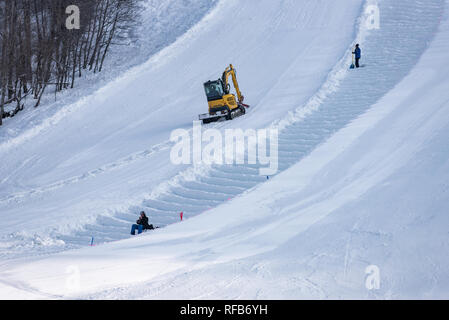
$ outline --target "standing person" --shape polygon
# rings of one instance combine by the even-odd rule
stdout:
[[[136,224],[133,224],[132,227],[131,231],[131,235],[135,235],[136,228],[138,230],[138,234],[142,233],[144,229],[145,230],[153,230],[154,228],[152,224],[151,225],[147,222],[149,221],[144,211],[141,211],[139,219],[136,222]]]
[[[355,49],[353,53],[355,56],[355,64],[356,68],[359,68],[360,66],[359,62],[361,58],[361,50],[359,44],[356,44]]]

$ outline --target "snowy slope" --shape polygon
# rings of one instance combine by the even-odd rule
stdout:
[[[314,74],[296,97],[283,92],[296,72],[296,67],[276,77],[280,86],[272,82],[266,86],[274,88],[266,99],[280,102],[280,110],[274,111],[262,101],[256,104],[257,111],[226,126],[266,126],[289,110],[302,106],[278,123],[285,127],[279,144],[299,151],[289,158],[280,154],[284,171],[268,181],[212,210],[145,236],[42,258],[36,257],[4,262],[0,268],[0,291],[3,295],[23,297],[152,298],[446,298],[449,286],[446,274],[449,270],[448,247],[448,175],[449,96],[447,90],[449,23],[448,10],[443,11],[443,1],[408,1],[384,0],[379,3],[383,17],[381,29],[359,37],[367,53],[366,67],[348,74],[343,68],[348,56],[336,64],[328,77]],[[41,204],[35,209],[44,216],[35,221],[50,222],[52,206],[70,193],[70,186],[64,186],[61,191],[46,191],[37,197],[49,206],[47,212]],[[365,267],[378,265],[381,277],[381,289],[370,291],[365,288]],[[279,9],[287,16],[295,8],[311,15],[317,21],[321,10],[313,11],[315,2],[304,2],[305,7],[292,1]],[[325,1],[328,10],[342,10],[354,22],[361,3],[356,1],[343,10],[341,1],[337,7]],[[17,206],[32,207],[33,196],[25,192],[19,203],[4,201],[5,212],[12,213]],[[80,287],[74,292],[66,284],[72,268],[80,271]],[[247,1],[245,5],[248,11],[272,13],[271,3],[258,4],[256,10]],[[101,185],[113,190],[111,181],[98,175],[93,178],[92,187]],[[161,180],[172,175],[160,156]],[[349,37],[333,61],[338,61],[353,39]],[[128,162],[145,167],[148,160],[143,156]],[[79,219],[87,205],[72,201],[81,209],[74,219]],[[264,108],[273,113],[264,118],[257,112]],[[11,230],[21,224],[8,218]],[[128,180],[130,189],[139,187],[137,181]],[[115,170],[125,178],[132,170]],[[257,96],[256,88],[249,80],[245,81]],[[64,175],[63,171],[49,170],[52,175]],[[56,202],[48,201],[45,192],[49,192]],[[89,193],[76,192],[83,200]],[[239,78],[252,78],[240,71]],[[298,61],[298,70],[308,66]],[[76,170],[76,160],[67,167]],[[246,167],[239,178],[248,176]],[[204,33],[194,33],[200,40]],[[323,74],[331,68],[323,66]],[[317,95],[313,94],[324,81]],[[28,186],[18,183],[25,191]],[[294,84],[289,89],[296,93]]]
[[[145,62],[153,55],[174,42],[194,25],[215,6],[218,0],[145,0],[140,3],[140,9],[136,18],[135,26],[129,30],[127,34],[122,34],[116,45],[111,46],[109,54],[105,61],[104,70],[100,73],[95,74],[87,72],[83,74],[81,78],[75,81],[76,90],[66,90],[55,95],[51,86],[43,96],[41,105],[36,109],[32,107],[35,103],[34,99],[24,98],[25,110],[21,112],[20,117],[6,119],[0,131],[0,142],[3,144],[8,141],[12,143],[31,137],[50,125],[49,120],[53,121],[65,115],[65,106],[73,104],[85,96],[90,95],[133,67],[138,66]]]
[[[308,100],[320,87],[334,65],[345,53],[354,37],[356,18],[360,13],[362,0],[353,0],[336,3],[325,1],[249,1],[221,0],[203,20],[172,45],[164,49],[144,64],[131,70],[94,93],[65,108],[41,124],[31,128],[21,135],[0,144],[1,166],[0,211],[5,218],[0,223],[3,252],[5,256],[48,251],[50,247],[63,248],[89,243],[91,235],[106,240],[122,239],[127,236],[130,222],[135,221],[136,210],[130,206],[141,206],[143,200],[152,198],[150,194],[185,168],[168,164],[170,148],[169,137],[173,129],[190,128],[199,113],[204,113],[207,107],[202,85],[205,80],[218,78],[227,64],[232,63],[238,68],[239,81],[252,108],[245,118],[218,127],[264,127]],[[157,225],[166,225],[176,220],[179,212],[158,211],[157,207],[149,210],[150,218]],[[201,212],[202,206],[192,213],[190,208],[184,208],[188,217]],[[103,225],[111,226],[110,230],[104,231]],[[212,201],[208,207],[218,204]]]

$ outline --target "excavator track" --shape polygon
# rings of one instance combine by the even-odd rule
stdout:
[[[207,114],[201,115],[200,114],[199,120],[201,120],[203,124],[206,124],[220,121],[221,120],[232,120],[246,114],[246,110],[245,107],[250,107],[246,105],[245,106],[239,104],[239,107],[227,114],[223,114],[215,116],[211,116]]]
[[[245,108],[243,106],[239,105],[239,107],[233,110],[230,114],[230,119],[228,120],[232,120],[245,114],[246,112]]]

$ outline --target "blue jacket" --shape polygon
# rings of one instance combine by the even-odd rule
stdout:
[[[354,52],[353,53],[355,54],[355,58],[358,59],[362,58],[361,57],[361,50],[360,48],[356,48]]]

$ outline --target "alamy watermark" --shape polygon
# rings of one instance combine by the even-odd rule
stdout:
[[[69,15],[66,19],[66,28],[69,30],[79,30],[80,28],[80,10],[78,6],[74,5],[71,5],[66,8],[65,12],[68,16]]]
[[[278,170],[278,129],[261,129],[257,130],[251,129],[228,129],[224,130],[224,135],[219,129],[209,129],[203,130],[200,121],[193,121],[193,130],[178,129],[173,131],[170,137],[170,141],[175,143],[170,152],[170,159],[173,164],[177,165],[184,164],[188,165],[191,164],[195,165],[204,164],[209,165],[216,164],[220,165],[227,164],[245,164],[260,165],[259,172],[260,175],[274,175]]]
[[[66,290],[70,293],[76,292],[80,290],[81,288],[81,275],[79,267],[75,265],[71,265],[66,268],[66,274],[68,274],[65,284]]]
[[[371,266],[366,267],[365,272],[366,276],[365,283],[365,287],[369,290],[376,290],[380,289],[380,270],[378,266],[374,265],[369,265]]]
[[[380,29],[380,9],[377,3],[377,1],[372,1],[371,4],[367,5],[366,10],[365,8],[365,13],[367,17],[365,23],[366,21],[366,25],[365,25],[368,30],[376,30]]]

